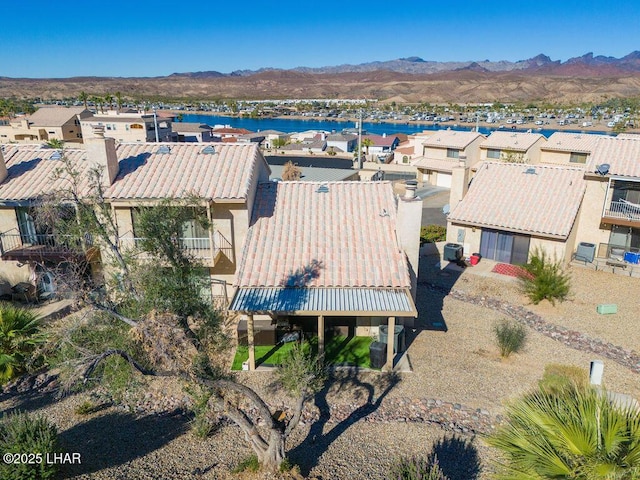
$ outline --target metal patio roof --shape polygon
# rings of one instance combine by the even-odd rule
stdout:
[[[249,313],[270,313],[310,315],[361,315],[384,316],[417,316],[417,311],[410,293],[408,289],[390,288],[317,288],[267,287],[246,287],[238,289],[228,310]]]

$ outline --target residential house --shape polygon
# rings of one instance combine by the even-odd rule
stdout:
[[[172,125],[172,129],[175,134],[177,134],[177,141],[182,142],[198,142],[200,143],[213,141],[212,131],[212,127],[206,124],[185,122],[174,122]]]
[[[415,195],[415,185],[398,201],[394,196],[390,182],[271,182],[258,185],[252,218],[236,281],[237,289],[229,309],[243,314],[250,348],[249,369],[255,368],[255,358],[251,347],[255,332],[286,326],[317,334],[321,351],[324,344],[325,330],[340,329],[348,335],[375,335],[382,324],[387,326],[389,332],[395,332],[396,321],[409,325],[417,313],[413,302],[418,268],[419,234],[422,203]],[[387,364],[391,366],[393,358],[393,339],[388,336]]]
[[[326,134],[323,132],[312,133],[314,132],[305,132],[305,134],[313,133],[312,136],[301,136],[298,134],[292,134],[291,136],[292,142],[282,147],[281,150],[288,153],[292,152],[296,152],[312,154],[323,154],[327,147]]]
[[[236,139],[237,142],[242,143],[254,143],[258,144],[262,146],[263,140],[264,142],[265,136],[260,133],[256,133],[252,132],[247,134],[239,135]]]
[[[407,136],[406,140],[400,142],[395,150],[394,159],[394,163],[399,164],[413,164],[415,159],[424,156],[424,148],[423,143],[431,136],[435,133],[434,131],[426,130],[425,131],[413,134]]]
[[[213,140],[216,142],[233,142],[237,141],[238,137],[242,135],[250,134],[255,133],[243,128],[237,128],[226,126],[221,127],[215,126],[212,132]]]
[[[358,136],[357,135],[341,132],[337,133],[333,133],[326,136],[326,147],[328,151],[332,150],[337,153],[346,153],[353,152],[357,147]]]
[[[392,154],[393,152],[400,142],[398,137],[394,135],[387,136],[386,134],[380,135],[375,135],[371,134],[369,135],[363,135],[362,138],[363,143],[367,140],[370,145],[365,147],[365,151],[366,155],[371,156],[378,157],[378,160],[387,163],[392,159]]]
[[[4,125],[0,125],[0,143],[23,143],[46,142],[53,140],[60,140],[66,143],[82,143],[82,133],[80,125],[81,120],[90,116],[91,112],[81,107],[57,107],[51,106],[40,108],[31,115],[21,116],[11,119]]]
[[[452,188],[451,210],[447,220],[447,242],[463,245],[465,254],[480,253],[482,257],[504,263],[521,264],[527,262],[531,251],[537,248],[544,249],[551,257],[559,260],[570,259],[575,247],[581,206],[587,186],[584,168],[499,162],[483,162],[479,166],[468,191],[464,193],[464,167],[454,167],[454,182],[463,184]],[[453,196],[455,191],[461,197],[457,202]]]
[[[480,159],[480,146],[486,137],[476,132],[445,130],[440,130],[427,138],[422,144],[424,154],[414,159],[413,165],[418,169],[417,179],[428,184],[442,187],[451,188],[452,174],[452,168],[462,164],[468,169],[474,167]]]
[[[173,141],[177,140],[177,134],[172,130],[173,116],[155,112],[146,112],[109,110],[105,112],[95,113],[88,117],[81,119],[82,134],[85,139],[93,137],[95,127],[104,127],[104,136],[113,138],[119,142],[140,142]]]
[[[124,245],[134,245],[136,237],[135,217],[137,207],[150,205],[168,198],[179,198],[194,194],[204,199],[202,206],[214,226],[210,231],[201,231],[197,225],[186,226],[185,246],[203,262],[211,279],[216,281],[214,294],[229,298],[241,249],[247,232],[257,184],[268,181],[270,170],[257,145],[169,143],[121,143],[116,146],[115,139],[100,137],[99,133],[85,140],[86,148],[65,148],[64,155],[81,174],[93,165],[103,166],[105,173],[105,197],[111,206],[118,226],[119,241]],[[6,147],[0,165],[5,167],[5,176],[0,175],[0,255],[3,274],[9,286],[33,277],[35,266],[50,267],[64,260],[64,249],[52,232],[38,223],[37,199],[42,195],[69,186],[68,179],[53,180],[54,171],[60,168],[60,152],[31,145]],[[80,194],[88,195],[86,190]]]
[[[486,160],[491,161],[500,160],[508,162],[535,164],[540,163],[541,147],[545,145],[546,139],[543,135],[534,133],[526,133],[502,131],[494,131],[480,144],[480,161]]]
[[[602,135],[578,133],[558,132],[554,132],[541,147],[540,163],[549,164],[581,166],[585,166],[589,163],[589,158],[598,140]]]
[[[614,137],[600,136],[590,156],[584,175],[587,182],[587,187],[583,203],[577,238],[578,242],[590,243],[598,247],[596,255],[602,258],[624,259],[624,252],[640,252],[640,136],[625,136]]]
[[[4,293],[19,282],[31,282],[72,255],[91,260],[95,279],[109,266],[99,258],[108,258],[108,251],[100,251],[90,238],[64,240],[38,222],[37,199],[42,195],[68,186],[68,178],[53,177],[65,157],[81,175],[96,164],[103,169],[104,194],[116,221],[120,246],[136,245],[136,214],[138,207],[151,207],[163,200],[197,194],[213,226],[207,231],[188,223],[182,245],[202,261],[212,282],[212,295],[233,298],[230,309],[244,315],[250,340],[258,330],[296,324],[317,333],[321,349],[324,344],[325,329],[346,328],[349,333],[374,334],[385,323],[391,333],[397,324],[410,326],[417,313],[414,302],[418,272],[419,236],[422,203],[415,195],[415,185],[408,185],[404,198],[396,199],[390,182],[269,182],[269,167],[256,144],[220,143],[118,143],[97,128],[83,148],[68,148],[63,152],[34,145],[7,145],[0,157],[0,259]],[[79,194],[86,197],[91,193],[87,182],[80,182]],[[250,341],[250,367],[255,368],[254,342]],[[394,347],[387,348],[387,364],[393,363]],[[394,334],[386,339],[393,346]]]
[[[275,130],[265,130],[258,132],[265,137],[262,143],[263,148],[268,149],[274,148],[274,140],[281,141],[285,143],[290,140],[290,135],[286,133]]]

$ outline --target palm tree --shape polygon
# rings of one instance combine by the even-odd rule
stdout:
[[[364,146],[366,150],[366,154],[368,157],[369,153],[369,148],[371,145],[372,147],[374,143],[372,139],[368,138],[364,138],[362,141],[362,146]]]
[[[118,90],[115,94],[116,103],[117,107],[117,110],[118,114],[121,110],[123,101],[123,96],[121,92],[119,91]]]
[[[45,336],[39,332],[39,317],[32,311],[12,306],[4,303],[0,308],[0,385],[26,370],[26,363],[37,346],[45,341]]]
[[[88,104],[89,96],[85,91],[81,91],[78,98],[79,98],[79,100],[83,102],[85,110],[86,109],[88,109]]]
[[[621,406],[610,401],[605,392],[591,387],[570,386],[556,391],[542,390],[529,394],[507,406],[507,422],[488,438],[488,443],[504,452],[506,462],[501,464],[498,479],[580,479],[587,480],[604,479],[631,480],[640,478],[640,416],[637,405]]]

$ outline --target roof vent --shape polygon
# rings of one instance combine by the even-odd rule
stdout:
[[[328,186],[324,185],[320,185],[316,191],[316,193],[328,193],[329,191],[329,190]]]
[[[596,172],[594,173],[597,173],[603,176],[608,174],[610,169],[610,165],[605,163],[605,164],[598,165],[596,168]]]
[[[527,174],[537,174],[536,169],[534,167],[530,167],[526,169],[524,173]]]
[[[51,160],[59,160],[62,158],[62,154],[59,150],[55,150],[49,158]]]
[[[169,146],[165,145],[161,145],[157,150],[156,153],[159,154],[169,154],[171,151]]]
[[[201,150],[201,153],[206,154],[215,154],[216,152],[215,148],[213,146],[209,145],[210,146],[207,146]]]

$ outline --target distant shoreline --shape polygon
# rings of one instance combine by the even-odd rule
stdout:
[[[480,121],[477,124],[480,127],[493,130],[509,131],[512,130],[531,130],[534,134],[538,130],[555,130],[559,131],[572,130],[570,131],[580,130],[589,133],[603,133],[609,135],[614,134],[613,129],[607,126],[607,121],[603,120],[594,122],[592,126],[586,127],[582,127],[582,122],[568,125],[558,125],[554,119],[553,123],[538,125],[531,123],[519,124],[521,125],[502,123],[491,123]],[[368,121],[365,119],[362,123],[373,123],[401,125],[407,125],[431,127],[435,124],[439,125],[444,129],[455,125],[459,127],[467,127],[471,129],[475,127],[477,122],[464,122],[462,123],[454,121],[442,122],[431,122],[408,120],[402,120]],[[313,121],[343,123],[356,123],[360,120],[356,117],[341,118],[320,116],[314,117],[310,117],[302,115],[280,115],[282,116],[264,117],[265,120],[271,119],[304,121],[306,120]],[[234,118],[243,118],[238,114],[204,111],[195,111],[163,110],[161,111],[177,115],[181,114],[188,115],[207,115]],[[640,133],[640,127],[636,128],[627,128],[623,133]],[[503,124],[503,128],[498,127]]]

